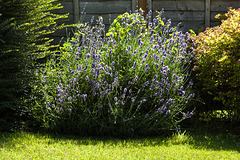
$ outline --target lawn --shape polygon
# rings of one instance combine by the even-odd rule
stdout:
[[[238,140],[235,140],[239,137],[226,133],[220,133],[214,134],[202,131],[198,132],[179,132],[167,137],[165,136],[126,139],[86,137],[64,136],[44,134],[22,133],[0,133],[0,159],[75,159],[140,159],[195,159],[218,159],[240,159],[240,144]]]

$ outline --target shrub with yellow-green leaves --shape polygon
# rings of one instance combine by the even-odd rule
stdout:
[[[195,43],[195,58],[196,60],[195,67],[197,78],[201,83],[203,91],[213,95],[214,99],[221,102],[226,110],[233,111],[236,117],[240,118],[240,59],[240,9],[234,10],[236,9],[229,8],[229,12],[223,15],[218,15],[214,18],[222,19],[220,25],[212,28],[208,28],[205,32],[200,33],[197,37],[194,37]]]

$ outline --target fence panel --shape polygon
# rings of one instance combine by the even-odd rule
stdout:
[[[137,0],[66,0],[62,1],[58,0],[62,3],[63,8],[59,10],[54,11],[55,13],[64,14],[69,13],[69,17],[67,21],[64,22],[67,24],[71,24],[80,22],[90,22],[91,18],[94,16],[95,21],[100,16],[102,16],[104,20],[104,23],[106,26],[108,28],[112,22],[117,16],[126,12],[132,11],[136,10]],[[53,34],[52,36],[54,39],[55,43],[58,43],[62,37],[66,37],[66,33],[72,34],[71,28],[66,31],[66,29],[62,29]],[[86,14],[81,13],[84,11]]]
[[[222,14],[226,12],[228,7],[239,8],[240,8],[240,1],[238,0],[152,0],[152,6],[149,6],[150,9],[152,7],[153,11],[158,11],[164,9],[164,15],[162,15],[168,19],[172,19],[173,25],[177,25],[180,21],[181,22],[180,29],[184,31],[189,31],[187,30],[192,29],[195,31],[209,27],[215,26],[217,21],[214,17],[214,16],[218,14]],[[154,16],[156,16],[156,12],[154,12]]]
[[[153,16],[157,15],[156,11],[164,10],[163,16],[167,18],[172,20],[172,24],[176,26],[181,21],[180,30],[187,31],[192,28],[195,31],[208,27],[215,26],[217,21],[214,16],[220,13],[222,14],[226,12],[228,7],[240,8],[240,0],[147,0],[146,8],[153,10]],[[66,24],[71,24],[79,22],[80,18],[84,22],[89,22],[93,15],[96,20],[100,16],[102,16],[104,20],[104,24],[108,27],[115,18],[120,14],[125,12],[134,11],[137,7],[137,2],[141,0],[66,0],[62,1],[58,0],[63,4],[63,9],[57,10],[54,12],[59,14],[69,13],[68,21],[65,21]],[[66,37],[66,30],[65,29],[57,32],[53,35],[57,42],[62,37]],[[81,14],[84,8],[86,15]],[[68,30],[67,32],[71,33],[71,30]],[[111,19],[109,16],[110,13]]]

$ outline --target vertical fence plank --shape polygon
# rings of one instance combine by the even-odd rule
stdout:
[[[211,15],[211,0],[205,0],[205,28],[210,27]]]
[[[149,11],[153,9],[152,2],[152,0],[147,0],[147,7]]]
[[[74,22],[75,24],[79,22],[80,18],[80,9],[79,11],[80,5],[79,0],[73,0],[73,5],[74,13],[73,17],[74,15]]]
[[[150,11],[151,10],[152,11],[153,10],[152,1],[153,0],[147,0],[147,10]],[[153,20],[153,11],[151,15],[148,15],[152,17],[148,19],[149,23]]]
[[[132,12],[134,13],[136,9],[137,4],[136,0],[132,0]]]

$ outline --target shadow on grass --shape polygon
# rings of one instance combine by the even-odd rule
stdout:
[[[236,151],[240,153],[240,145],[239,136],[234,135],[227,133],[212,133],[205,131],[201,129],[201,130],[190,131],[174,133],[173,135],[169,136],[164,135],[160,136],[150,137],[138,137],[125,139],[106,137],[81,137],[66,135],[39,134],[25,133],[0,133],[0,148],[14,148],[16,144],[25,141],[32,144],[37,143],[42,143],[46,145],[50,145],[53,144],[58,143],[62,145],[67,145],[70,143],[76,145],[91,145],[103,147],[109,146],[116,147],[152,147],[164,145],[166,146],[175,145],[190,145],[192,148],[197,149],[215,150],[216,151],[221,150],[230,151]]]

